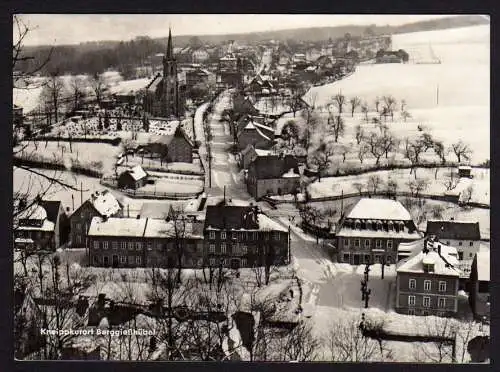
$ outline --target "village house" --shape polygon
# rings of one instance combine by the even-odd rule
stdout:
[[[239,268],[270,265],[283,265],[288,263],[290,259],[289,230],[277,223],[262,213],[254,206],[237,206],[227,205],[223,202],[218,205],[207,207],[204,231],[205,244],[209,266]]]
[[[451,220],[429,220],[427,223],[426,236],[435,236],[439,241],[457,248],[459,260],[472,260],[480,248],[480,240],[481,238],[479,224],[478,222],[471,222]]]
[[[253,145],[249,144],[248,146],[238,153],[238,163],[241,169],[247,169],[250,164],[258,157],[255,147]]]
[[[270,149],[274,144],[274,129],[259,123],[257,121],[247,117],[246,124],[238,133],[237,136],[238,142],[237,146],[239,151],[245,149],[248,145],[252,145],[256,148],[261,149]]]
[[[471,268],[470,279],[470,287],[469,300],[474,316],[481,319],[485,317],[489,320],[490,316],[490,254],[489,250],[481,250],[475,254]]]
[[[258,156],[249,166],[246,180],[248,193],[258,200],[263,196],[268,195],[281,195],[299,193],[301,176],[299,169],[298,161],[294,156],[290,155],[281,156],[279,155]]]
[[[471,172],[473,167],[465,165],[462,165],[458,167],[458,174],[459,178],[472,178]]]
[[[413,243],[417,247],[411,256],[399,262],[396,269],[397,274],[396,283],[396,312],[411,315],[421,315],[452,316],[456,314],[458,309],[458,296],[460,271],[457,267],[458,262],[456,249],[431,239],[422,239]]]
[[[123,214],[123,207],[119,201],[107,190],[101,191],[102,192],[97,191],[78,208],[74,211],[70,217],[70,224],[71,228],[70,241],[71,247],[88,247],[87,234],[89,230],[91,222],[94,217],[121,217]]]
[[[15,249],[19,249],[31,251],[36,250],[52,251],[58,248],[61,243],[61,219],[63,219],[64,213],[60,202],[55,202],[51,203],[39,201],[26,208],[16,218],[16,225],[14,229],[14,245]]]
[[[416,226],[409,213],[400,202],[390,199],[362,198],[356,204],[351,211],[341,218],[337,230],[337,245],[339,262],[349,263],[355,265],[371,263],[396,263],[398,247],[400,243],[416,240],[421,238]]]
[[[123,189],[137,189],[145,185],[147,181],[147,174],[140,165],[138,165],[121,173],[118,178],[118,188]]]
[[[231,54],[221,58],[220,57],[217,72],[217,78],[216,83],[218,88],[235,88],[239,89],[243,88],[243,66],[241,58]]]
[[[89,246],[90,262],[92,266],[109,267],[178,267],[179,257],[183,268],[194,268],[203,266],[204,249],[203,240],[203,222],[194,220],[183,216],[175,220],[168,219],[136,218],[107,218],[95,217],[92,221],[88,234],[89,240]]]
[[[173,130],[172,128],[171,134],[155,135],[151,136],[150,141],[144,147],[145,150],[152,154],[157,154],[163,157],[166,162],[176,162],[193,163],[193,152],[195,147],[190,138],[188,138],[184,131],[178,123]]]

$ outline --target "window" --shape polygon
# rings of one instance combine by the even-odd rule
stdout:
[[[346,252],[343,256],[343,261],[348,263],[350,260],[350,255],[347,253]]]
[[[426,307],[430,307],[430,297],[423,297],[423,306]]]
[[[473,241],[471,241],[470,243],[469,241],[469,246],[471,246],[472,248],[473,244]]]
[[[147,244],[147,248],[148,250],[152,250],[153,248],[153,243],[152,242],[148,242]]]
[[[103,249],[108,249],[108,243],[109,242],[105,241],[103,243]]]
[[[439,281],[439,291],[441,292],[445,292],[446,290],[446,282],[444,281]]]
[[[114,241],[112,243],[112,249],[116,250],[118,247],[118,242]]]
[[[215,244],[210,244],[209,247],[209,253],[215,253]]]
[[[226,254],[226,243],[221,243],[221,252],[222,254]]]
[[[355,239],[354,244],[355,247],[359,247],[360,245],[360,240],[359,239]]]
[[[79,231],[81,230],[81,225],[82,224],[78,223],[76,225],[76,230]]]
[[[429,280],[424,280],[424,290],[426,291],[430,291],[431,289],[431,281]]]
[[[127,243],[123,241],[123,242],[120,243],[121,249],[123,250],[127,249],[126,248]]]
[[[93,245],[94,247],[94,249],[99,249],[99,242],[98,241],[94,241]]]
[[[370,247],[370,240],[369,239],[365,239],[365,247],[368,248]]]
[[[280,236],[279,232],[275,232],[274,235],[274,240],[278,241],[280,240]]]
[[[135,256],[128,256],[128,264],[133,264]]]
[[[415,309],[408,309],[408,315],[415,315]]]
[[[253,240],[258,240],[258,234],[259,233],[255,232],[253,234]]]
[[[134,248],[134,243],[133,242],[129,242],[128,244],[128,248],[129,250],[133,250]]]
[[[462,246],[462,241],[460,241],[458,245],[461,246]]]
[[[77,234],[76,239],[77,244],[81,244],[82,240],[82,238],[79,234],[78,236]]]
[[[125,264],[126,262],[126,256],[122,256],[124,255],[120,256],[120,262],[121,264]]]
[[[429,314],[430,313],[426,310],[422,311],[422,313],[423,316],[428,316]]]
[[[247,265],[247,259],[245,258],[244,257],[241,261],[241,265],[242,267],[246,267]]]
[[[441,311],[439,311],[435,314],[439,317],[444,317],[445,316],[445,312]]]
[[[344,239],[344,244],[343,242],[344,247],[349,247],[349,239]]]
[[[210,266],[215,266],[215,259],[214,258],[210,258],[209,261]]]
[[[416,280],[414,279],[409,279],[409,289],[416,289]]]
[[[247,254],[247,247],[246,245],[242,245],[240,246],[241,250],[241,251],[243,254]]]
[[[142,243],[141,242],[137,242],[136,245],[136,250],[141,250],[142,248]]]
[[[215,232],[214,231],[210,231],[209,235],[209,239],[215,239]]]
[[[375,255],[374,258],[374,263],[378,264],[379,262],[380,264],[380,255]]]
[[[438,307],[441,308],[445,308],[446,306],[446,298],[439,298],[438,303]]]
[[[234,232],[232,234],[232,239],[237,239],[237,234],[238,233]]]
[[[93,258],[93,260],[94,264],[98,264],[99,262],[99,256],[94,255]]]
[[[142,261],[140,256],[136,256],[136,264],[141,264],[141,260]]]
[[[458,252],[458,256],[459,260],[463,260],[463,252]]]
[[[472,258],[473,257],[473,253],[469,253],[469,258]]]
[[[408,296],[408,305],[411,306],[415,306],[415,296],[411,295],[412,296]]]
[[[379,239],[377,239],[376,242],[376,246],[377,248],[381,248],[382,244],[382,241]]]
[[[392,250],[393,246],[393,244],[392,240],[387,240],[387,248],[388,250]]]
[[[221,232],[221,239],[224,240],[226,239],[226,233],[225,232]]]
[[[450,241],[446,241],[446,245],[450,245]]]

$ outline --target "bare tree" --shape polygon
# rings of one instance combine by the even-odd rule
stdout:
[[[72,96],[73,96],[73,110],[77,110],[79,106],[80,102],[80,101],[84,96],[84,81],[81,77],[75,76],[71,79],[71,80],[70,84]]]
[[[388,158],[388,154],[392,151],[396,151],[397,148],[399,144],[397,139],[396,139],[394,135],[389,132],[385,132],[383,136],[381,137],[380,141],[380,145],[383,150],[385,154],[386,159]]]
[[[436,341],[422,346],[421,350],[425,356],[427,362],[441,363],[445,362],[449,363],[452,362],[456,362],[456,356],[453,352],[455,348],[456,339],[458,330],[456,320],[449,318],[434,317],[432,318],[429,317],[426,321],[426,330],[428,335],[436,338]]]
[[[472,154],[472,150],[470,149],[469,145],[466,144],[461,140],[451,145],[451,150],[453,151],[457,158],[458,163],[461,163],[462,159],[469,160]]]
[[[385,149],[383,145],[383,141],[382,137],[380,137],[375,133],[373,131],[370,135],[365,138],[365,140],[371,154],[375,157],[376,161],[375,165],[379,165],[380,162],[380,158],[384,155]]]
[[[361,143],[358,149],[358,158],[360,161],[362,165],[363,163],[363,161],[366,154],[370,151],[370,148],[365,142]]]
[[[380,97],[377,96],[375,99],[374,103],[375,103],[376,110],[377,114],[379,112],[379,108],[381,101]]]
[[[323,359],[336,362],[365,362],[374,361],[379,358],[377,351],[379,348],[376,341],[363,336],[359,327],[358,321],[353,317],[350,319],[339,319],[333,322],[325,336],[323,337],[322,342],[326,351]]]
[[[354,116],[354,112],[358,106],[359,107],[361,105],[361,101],[359,97],[356,96],[352,98],[349,101],[351,108],[351,114],[352,118]]]
[[[330,126],[331,129],[333,133],[335,142],[338,142],[338,138],[344,134],[345,130],[345,124],[344,120],[341,116],[337,116],[333,117],[330,115],[328,119]]]
[[[361,110],[362,112],[365,116],[365,121],[368,121],[368,116],[369,108],[367,103],[365,102],[364,101],[361,105]]]
[[[416,171],[415,167],[420,163],[420,156],[425,150],[426,144],[419,139],[412,141],[411,142],[407,137],[404,142],[405,146],[404,149],[404,156],[411,162],[410,175],[413,171],[416,179]]]
[[[375,194],[377,193],[377,191],[383,182],[381,177],[377,174],[375,174],[369,176],[367,184],[368,188]]]
[[[346,103],[346,98],[340,91],[339,93],[335,95],[332,99],[334,103],[337,107],[338,109],[339,115],[342,115],[343,111],[344,104]]]
[[[413,116],[409,113],[409,112],[405,110],[406,111],[401,111],[401,118],[403,118],[404,122],[405,122]]]
[[[363,190],[365,187],[366,186],[362,183],[360,182],[356,182],[352,184],[355,189],[357,190],[360,195],[362,194]]]
[[[48,115],[53,115],[56,124],[59,120],[59,113],[61,109],[61,102],[64,98],[65,93],[65,87],[63,82],[59,76],[57,72],[52,72],[46,84],[42,93],[42,98],[45,102],[46,106],[49,110]]]
[[[104,81],[102,77],[97,73],[95,73],[90,79],[90,85],[95,95],[97,103],[98,103],[99,107],[101,104],[106,86]]]
[[[399,186],[396,180],[389,178],[387,182],[387,189],[390,193],[395,194],[396,194],[397,190]]]
[[[359,124],[357,124],[355,128],[355,135],[356,141],[358,145],[360,144],[364,137],[364,131],[361,125]]]
[[[420,196],[421,192],[426,190],[430,182],[426,179],[415,179],[417,180],[412,180],[407,183],[408,186],[412,195],[413,196],[417,198]]]
[[[394,118],[394,111],[396,104],[396,99],[392,96],[388,95],[390,96],[383,96],[384,107],[389,115],[391,115],[392,121]]]
[[[346,159],[346,157],[350,152],[353,146],[352,147],[352,143],[347,143],[349,144],[343,144],[339,146],[339,152],[342,156],[342,162],[344,163]]]
[[[460,202],[464,204],[464,205],[468,205],[471,202],[473,194],[473,186],[471,185],[470,184],[467,188],[460,193]]]
[[[321,176],[325,170],[327,170],[331,164],[334,153],[334,149],[331,143],[321,142],[319,146],[315,152],[312,159],[312,163],[317,166],[318,172],[318,181],[321,182]]]

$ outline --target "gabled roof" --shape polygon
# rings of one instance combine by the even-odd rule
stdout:
[[[97,191],[87,200],[82,204],[73,212],[72,216],[81,209],[84,204],[88,203],[93,208],[102,216],[112,216],[119,212],[122,208],[122,206],[118,200],[114,196],[114,195],[107,190],[101,192]]]
[[[147,175],[146,173],[140,165],[138,165],[127,171],[134,180],[137,181],[142,179],[146,177]]]
[[[176,231],[176,227],[173,221],[167,221],[164,219],[148,219],[148,222],[144,231],[144,237],[153,238],[175,238],[176,236],[187,238],[203,238],[203,222],[201,221],[194,222],[190,221],[177,221],[177,233]]]
[[[295,173],[299,174],[298,166],[298,162],[296,158],[290,155],[281,156],[277,155],[270,155],[266,156],[259,156],[251,163],[250,167],[254,168],[257,179],[270,179],[281,178],[283,174],[287,172],[291,169],[293,169]]]
[[[259,227],[257,220],[257,212],[254,207],[248,206],[237,206],[217,205],[215,206],[208,206],[206,212],[205,229],[213,229],[238,230],[242,229],[249,230],[257,230]]]
[[[398,201],[388,199],[366,198],[361,198],[358,202],[346,217],[353,219],[364,219],[387,220],[399,220],[403,221],[412,220],[410,214],[402,204]]]
[[[47,212],[44,207],[38,204],[33,204],[28,208],[24,210],[18,215],[18,219],[23,220],[23,219],[32,220],[43,220],[47,219]]]
[[[439,242],[427,242],[428,246],[433,247],[426,254],[423,249],[426,240],[418,242],[423,242],[421,249],[416,251],[409,257],[400,261],[397,266],[397,273],[424,273],[424,264],[434,264],[434,275],[441,275],[459,277],[461,273],[458,267],[459,263],[458,261],[456,248],[445,245]]]
[[[108,236],[131,237],[142,237],[146,228],[147,219],[125,218],[109,218],[105,221],[100,217],[94,217],[91,222],[88,234],[88,236]]]
[[[40,204],[45,210],[47,215],[47,219],[55,224],[58,218],[61,205],[61,201],[45,200],[41,200]]]
[[[427,222],[426,235],[436,235],[440,239],[474,240],[480,240],[480,235],[479,222],[450,221],[432,220]]]

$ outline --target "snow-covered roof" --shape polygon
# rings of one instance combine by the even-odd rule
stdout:
[[[20,230],[39,231],[54,231],[55,225],[55,224],[47,219],[46,218],[41,226],[19,226],[15,229]]]
[[[292,167],[290,170],[282,175],[283,178],[295,178],[300,177],[300,175],[295,173]]]
[[[109,236],[132,237],[142,237],[145,231],[147,219],[125,218],[109,218],[105,221],[99,217],[94,217],[91,222],[88,234],[88,236]]]
[[[147,176],[146,172],[143,169],[140,165],[138,165],[129,170],[129,173],[134,180],[136,181],[141,179]]]
[[[358,202],[347,216],[347,218],[369,219],[386,220],[401,220],[406,221],[411,219],[410,213],[405,208],[399,201],[388,199],[366,198],[361,198]]]
[[[91,198],[90,201],[94,207],[101,215],[106,216],[111,216],[120,211],[121,207],[117,199],[109,191],[105,190],[102,192],[97,191]]]
[[[28,208],[20,213],[18,217],[19,219],[40,220],[45,220],[47,217],[47,213],[45,209],[41,206],[37,204],[34,204]]]
[[[344,226],[338,231],[337,236],[345,237],[360,238],[370,238],[403,239],[417,239],[421,237],[417,230],[411,233],[407,231],[392,231],[378,230],[354,229],[348,228]]]
[[[265,150],[259,149],[255,149],[256,154],[259,156],[266,156],[271,154],[273,152],[270,150]]]
[[[172,221],[167,222],[166,220],[162,219],[148,219],[144,233],[143,237],[160,238],[171,238],[176,236],[176,232],[174,222]],[[203,238],[203,224],[199,223],[185,222],[185,226],[180,220],[177,224],[177,236],[181,237],[190,238]]]
[[[440,242],[428,242],[433,249],[430,249],[426,254],[423,250],[423,244],[421,245],[421,249],[415,252],[409,257],[404,259],[398,263],[397,272],[424,273],[423,264],[434,264],[434,269],[433,274],[438,275],[454,276],[458,277],[461,273],[457,256],[457,249],[443,244]]]
[[[269,231],[270,230],[275,231],[288,232],[288,229],[283,226],[262,213],[259,213],[257,217],[258,219],[259,230]]]
[[[480,251],[476,253],[477,257],[477,262],[478,280],[481,281],[490,281],[490,251],[481,250]]]
[[[15,241],[15,243],[26,243],[31,244],[35,242],[30,238],[16,238]]]
[[[248,122],[246,126],[245,125],[244,129],[256,129],[256,128],[253,123],[254,122],[249,121],[251,122]]]

